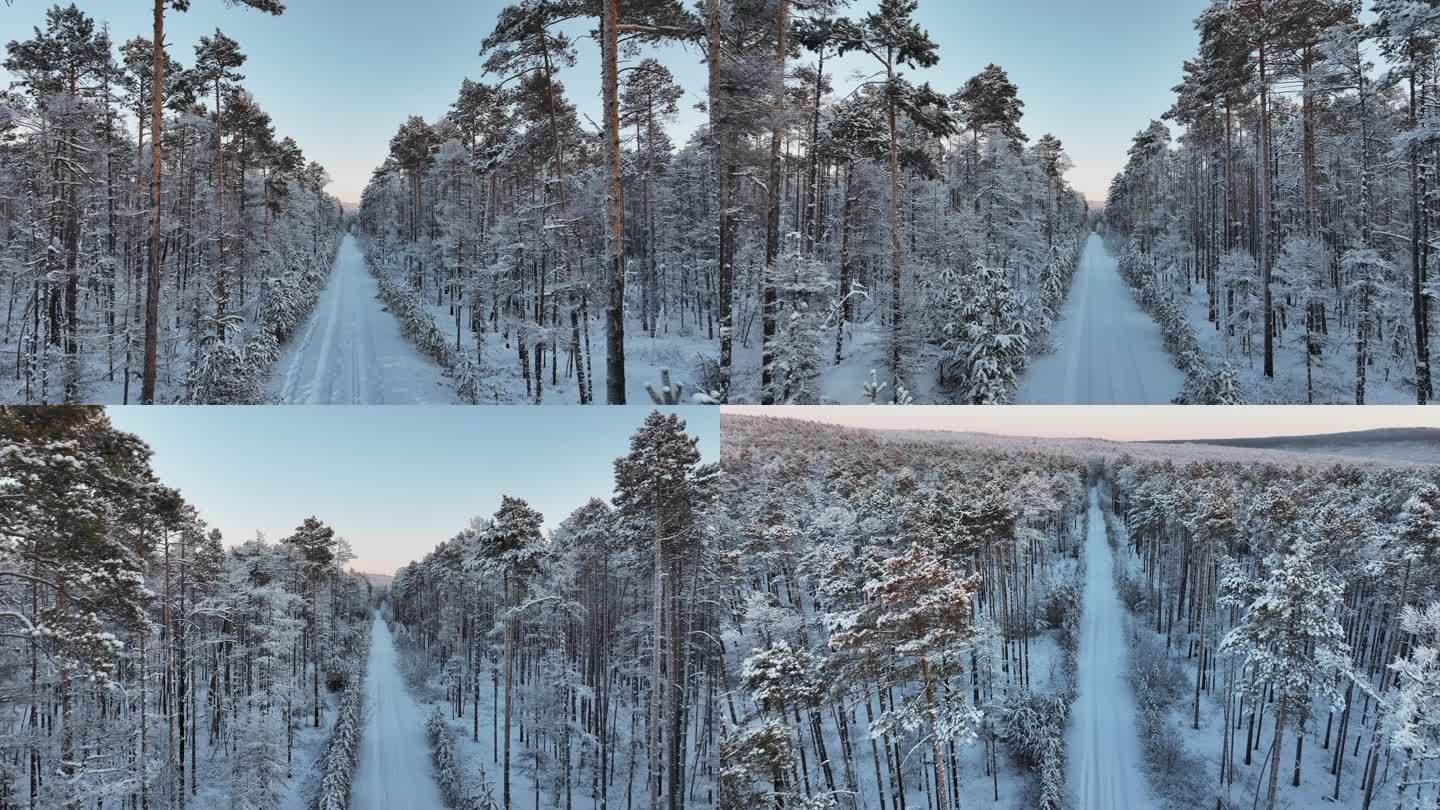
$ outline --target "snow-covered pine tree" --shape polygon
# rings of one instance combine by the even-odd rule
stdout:
[[[275,353],[268,339],[283,340],[291,329],[267,312],[267,287],[297,300],[303,318],[320,290],[309,275],[329,269],[339,225],[339,206],[312,174],[302,177],[303,157],[293,141],[276,137],[270,120],[240,84],[241,46],[218,31],[199,43],[196,67],[187,69],[149,39],[134,37],[115,48],[108,32],[73,4],[55,7],[32,37],[7,43],[4,63],[17,80],[0,120],[5,135],[3,193],[18,202],[0,215],[6,235],[1,250],[17,313],[28,309],[35,318],[14,318],[0,341],[14,347],[18,384],[10,399],[27,402],[134,401],[133,382],[142,401],[259,402]],[[61,193],[37,197],[20,192],[29,178],[47,177]],[[167,8],[183,10],[190,3],[155,1],[158,27]],[[246,4],[278,12],[282,6],[270,0]]]
[[[649,706],[650,727],[648,784],[652,805],[658,809],[664,797],[670,805],[678,805],[682,761],[679,706],[684,690],[679,680],[688,629],[682,609],[692,559],[703,543],[702,528],[694,519],[713,496],[715,467],[699,464],[698,439],[685,433],[685,422],[677,415],[652,412],[631,439],[629,454],[615,461],[616,506],[639,545],[653,552],[653,574]],[[663,728],[666,745],[660,748]]]
[[[1219,603],[1243,609],[1242,621],[1224,637],[1218,651],[1223,655],[1237,655],[1252,675],[1238,687],[1252,699],[1272,689],[1276,705],[1266,803],[1273,810],[1277,801],[1282,737],[1293,722],[1297,735],[1301,735],[1317,696],[1339,711],[1345,702],[1335,683],[1348,672],[1350,649],[1335,612],[1344,589],[1318,551],[1311,522],[1299,513],[1298,506],[1288,493],[1272,488],[1268,493],[1270,521],[1276,534],[1274,550],[1260,562],[1259,577],[1250,577],[1233,558],[1223,561],[1218,585]]]
[[[889,142],[888,169],[890,180],[889,217],[890,242],[889,265],[891,301],[890,320],[890,382],[897,390],[904,383],[902,324],[903,298],[903,267],[900,217],[902,180],[900,172],[899,119],[902,114],[913,124],[937,134],[949,134],[954,128],[947,101],[925,85],[916,88],[903,78],[902,68],[931,67],[938,63],[937,46],[912,18],[919,4],[914,0],[881,0],[878,9],[859,21],[844,19],[837,22],[839,53],[859,52],[871,55],[885,71],[884,95]]]
[[[947,680],[960,674],[960,655],[973,633],[969,623],[972,598],[980,583],[979,574],[964,577],[932,552],[913,543],[908,550],[881,562],[882,578],[867,584],[868,608],[858,627],[831,635],[830,645],[838,650],[861,646],[892,650],[893,677],[908,678],[918,676],[923,694],[899,703],[877,721],[879,728],[908,731],[926,726],[931,737],[937,807],[949,808],[942,743],[967,744],[976,738],[979,718],[977,711],[951,692]],[[945,694],[937,699],[937,690]]]
[[[201,794],[241,807],[276,808],[281,795],[296,795],[295,779],[315,752],[314,742],[297,740],[299,723],[307,721],[316,677],[323,675],[329,689],[334,662],[356,657],[357,628],[368,626],[367,590],[354,578],[331,567],[316,592],[309,564],[294,546],[251,542],[227,548],[179,493],[160,482],[150,465],[150,451],[137,437],[115,430],[99,408],[67,407],[0,408],[0,591],[0,631],[13,638],[0,651],[0,684],[17,706],[0,725],[0,754],[6,762],[25,762],[25,772],[3,774],[10,801],[20,806],[150,805],[184,808],[202,803]],[[321,622],[310,637],[310,598],[318,593]],[[342,543],[331,563],[347,561]]]
[[[507,495],[502,497],[501,505],[481,535],[473,558],[467,562],[473,570],[489,575],[503,587],[502,611],[495,618],[502,637],[503,653],[502,669],[504,686],[503,726],[504,744],[501,783],[501,805],[506,808],[511,808],[511,779],[512,759],[510,731],[514,712],[513,701],[515,670],[515,655],[531,578],[538,572],[543,538],[540,532],[544,517],[529,506],[527,502]]]
[[[1440,603],[1431,603],[1422,610],[1406,604],[1400,617],[1400,628],[1411,638],[1408,654],[1397,658],[1389,666],[1398,680],[1383,725],[1387,745],[1403,759],[1396,789],[1398,800],[1397,807],[1409,810],[1431,806],[1437,799],[1438,786],[1427,776],[1440,752],[1440,731],[1435,718],[1440,707],[1440,622]]]

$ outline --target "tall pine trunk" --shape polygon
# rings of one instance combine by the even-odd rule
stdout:
[[[718,234],[718,274],[717,287],[720,340],[718,379],[721,401],[728,399],[733,359],[733,217],[731,212],[732,180],[729,163],[728,134],[721,107],[722,91],[722,62],[723,46],[721,24],[720,0],[708,0],[709,45],[708,62],[708,95],[711,136],[715,141],[719,225]]]
[[[648,756],[648,774],[647,785],[652,810],[662,810],[662,756],[660,748],[660,732],[663,721],[666,692],[662,670],[663,660],[661,640],[665,635],[663,628],[663,606],[665,597],[663,535],[657,513],[653,585],[651,681],[647,750]]]
[[[1424,292],[1425,278],[1425,264],[1423,243],[1425,238],[1425,218],[1428,214],[1428,208],[1424,202],[1426,181],[1420,163],[1420,146],[1413,141],[1409,147],[1411,192],[1412,266],[1412,307],[1416,364],[1416,392],[1418,405],[1426,405],[1432,392],[1428,352],[1428,302]],[[1416,68],[1413,64],[1409,78],[1410,90],[1410,123],[1412,130],[1418,126],[1419,106],[1422,102],[1417,96]]]
[[[890,260],[891,303],[891,346],[890,359],[892,378],[892,393],[898,397],[903,380],[901,371],[902,359],[902,245],[900,225],[900,198],[901,190],[898,148],[897,113],[893,93],[895,81],[894,54],[887,50],[887,120],[889,139],[889,161],[891,193],[889,204],[889,219],[891,243]]]
[[[837,325],[836,340],[835,362],[838,366],[842,361],[843,344],[845,328],[852,318],[850,249],[851,223],[855,198],[853,191],[854,160],[847,160],[845,170],[844,192],[845,196],[842,206],[841,231],[841,242],[839,260],[839,321]]]
[[[164,63],[164,0],[154,0],[153,12],[151,142],[150,212],[149,254],[147,258],[147,289],[145,309],[144,344],[144,360],[141,399],[142,404],[154,404],[157,372],[160,279],[161,209],[162,134]]]
[[[215,139],[217,175],[215,189],[215,200],[217,229],[216,272],[216,309],[217,313],[216,332],[219,342],[223,343],[226,338],[226,328],[224,318],[228,309],[229,299],[226,271],[224,216],[225,165],[223,151],[223,128],[221,89],[221,83],[218,77],[215,82]]]
[[[762,337],[761,402],[766,405],[775,404],[775,343],[777,328],[778,295],[775,286],[780,236],[782,167],[781,162],[781,150],[783,131],[786,56],[789,0],[778,0],[776,16],[776,57],[773,93],[774,93],[767,188],[767,226],[764,276],[762,282]]]
[[[609,224],[607,247],[610,272],[607,314],[607,404],[622,405],[626,403],[624,342],[625,269],[623,231],[624,220],[621,181],[622,167],[620,145],[620,126],[618,92],[618,0],[604,0],[602,25],[602,49],[606,142],[609,175],[607,204]]]
[[[1272,195],[1272,180],[1273,166],[1269,103],[1269,91],[1266,74],[1267,66],[1266,40],[1262,39],[1259,48],[1260,119],[1259,134],[1262,141],[1262,162],[1260,197],[1260,240],[1264,332],[1263,351],[1264,375],[1273,379],[1275,375],[1274,366],[1274,343],[1275,323],[1271,284],[1273,247],[1271,243]],[[1263,2],[1260,23],[1264,24]]]

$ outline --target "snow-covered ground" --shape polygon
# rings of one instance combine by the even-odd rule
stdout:
[[[471,301],[436,295],[437,287],[432,279],[417,301],[423,305],[420,317],[429,319],[419,331],[433,327],[451,351],[477,363],[478,404],[497,405],[580,405],[580,380],[584,379],[594,404],[606,404],[608,350],[603,301],[592,302],[587,315],[576,314],[576,323],[570,323],[571,297],[563,295],[554,312],[547,307],[547,320],[541,330],[544,370],[535,379],[536,333],[533,323],[526,328],[505,319],[472,321]],[[672,386],[684,385],[683,403],[691,403],[695,394],[705,392],[706,377],[718,361],[718,344],[713,325],[691,320],[661,320],[653,336],[629,311],[625,320],[625,405],[647,405],[653,403],[647,387],[661,389],[662,375],[668,370]],[[370,271],[383,274],[394,287],[414,295],[412,274],[401,270],[396,259],[385,260],[374,243],[366,243],[363,253],[370,256]],[[527,335],[526,361],[522,366],[519,339]],[[488,300],[481,305],[483,314],[494,314],[496,305]],[[484,331],[478,336],[472,327],[484,323]],[[574,344],[581,347],[578,367]]]
[[[1304,331],[1292,328],[1275,343],[1275,378],[1264,377],[1260,335],[1256,336],[1255,345],[1249,353],[1241,352],[1237,340],[1226,341],[1223,333],[1208,318],[1208,297],[1203,284],[1195,284],[1182,300],[1187,318],[1195,330],[1202,346],[1210,356],[1227,360],[1236,370],[1246,403],[1263,404],[1307,403],[1306,363],[1304,349]],[[1310,374],[1315,404],[1354,404],[1355,368],[1354,338],[1348,329],[1337,325],[1325,341],[1325,351],[1311,358]],[[1377,347],[1375,361],[1367,374],[1366,404],[1415,404],[1413,362],[1406,361],[1398,371],[1392,370],[1393,360],[1382,347]]]
[[[301,712],[306,718],[294,728],[293,749],[289,769],[292,774],[275,789],[279,797],[278,810],[310,810],[313,798],[319,788],[322,772],[318,765],[319,757],[332,733],[337,716],[335,695],[321,692],[322,720],[318,728],[308,723],[308,709]],[[193,741],[197,746],[196,757],[199,787],[190,806],[200,808],[220,808],[233,806],[234,794],[231,772],[234,761],[230,752],[216,745],[207,734],[200,734]],[[207,690],[196,690],[196,705],[207,705],[210,698]]]
[[[1079,661],[1078,695],[1074,703],[1068,743],[1069,782],[1079,810],[1122,810],[1155,806],[1145,780],[1138,736],[1136,699],[1126,677],[1128,617],[1115,590],[1113,575],[1114,562],[1096,489],[1090,491],[1088,529],[1085,547],[1086,564]]]
[[[822,385],[826,403],[851,404],[866,404],[865,386],[873,369],[881,382],[888,380],[890,341],[888,329],[880,326],[876,315],[875,320],[853,326],[848,330],[844,358],[840,364],[827,364],[822,374]],[[907,389],[917,402],[923,404],[939,404],[947,401],[944,392],[937,389],[932,361],[928,358],[917,368],[912,368]],[[753,354],[754,386],[758,391],[760,351],[758,342]],[[833,345],[829,345],[827,351],[833,353]]]
[[[443,810],[444,806],[433,777],[424,732],[425,714],[410,694],[400,670],[397,653],[388,624],[377,615],[372,629],[369,667],[366,678],[366,717],[351,805],[352,810],[391,810],[402,807],[411,810]]]
[[[369,273],[355,239],[347,233],[340,247],[335,266],[313,314],[288,344],[273,373],[268,393],[282,404],[444,404],[457,402],[454,391],[436,364],[421,355],[401,332],[400,325],[378,299],[378,285]]]
[[[619,712],[614,727],[611,779],[604,801],[596,794],[602,786],[577,768],[569,795],[561,795],[564,789],[543,781],[537,784],[532,752],[534,736],[526,736],[524,720],[517,714],[512,730],[511,807],[518,810],[570,807],[574,810],[593,810],[597,808],[648,805],[644,742],[626,737],[640,720],[630,712]],[[485,675],[486,686],[479,691],[480,706],[468,701],[463,714],[457,717],[437,674],[432,676],[413,688],[425,717],[438,710],[452,731],[456,758],[472,786],[487,785],[498,803],[502,797],[503,693],[490,675]],[[695,807],[711,807],[702,799],[710,794],[706,788],[698,789]],[[585,761],[577,739],[572,761]],[[685,756],[688,763],[696,762],[693,745]]]
[[[821,404],[870,404],[864,388],[873,370],[881,383],[889,380],[890,333],[871,304],[858,307],[862,320],[847,327],[842,359],[838,364],[834,362],[834,328],[826,328],[820,348],[823,364],[820,374]],[[743,333],[749,342],[738,339],[735,345],[737,387],[730,400],[737,403],[759,403],[762,350],[758,327],[749,333]],[[936,359],[927,351],[921,358],[909,364],[907,389],[916,404],[944,404],[950,401],[949,395],[938,387],[934,372]]]
[[[1168,403],[1182,390],[1184,378],[1165,349],[1158,325],[1138,307],[1118,271],[1117,261],[1097,234],[1090,234],[1071,289],[1053,333],[1054,352],[1033,361],[1017,392],[1016,402],[1036,404],[1145,404]]]

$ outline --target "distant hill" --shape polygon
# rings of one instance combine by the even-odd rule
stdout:
[[[1366,466],[1404,467],[1440,464],[1440,429],[1395,429],[1294,437],[1267,437],[1258,439],[1184,440],[1134,442],[1092,438],[1029,437],[957,431],[901,429],[885,430],[853,428],[787,418],[726,413],[720,418],[727,448],[747,445],[746,433],[763,434],[766,438],[749,438],[751,447],[780,435],[790,440],[804,441],[809,433],[844,433],[868,436],[884,442],[978,447],[1003,452],[1032,452],[1084,458],[1129,456],[1144,460],[1170,460],[1178,464],[1205,461],[1321,467],[1344,463]],[[1371,440],[1353,439],[1347,444],[1343,440],[1372,433]],[[1372,434],[1391,434],[1389,442]]]
[[[1333,455],[1435,464],[1440,464],[1440,428],[1383,428],[1369,430],[1313,435],[1170,441],[1154,442],[1162,444],[1212,445],[1313,454]]]
[[[376,574],[359,571],[353,571],[351,572],[364,577],[375,587],[384,588],[388,588],[394,580],[393,575],[383,574]]]

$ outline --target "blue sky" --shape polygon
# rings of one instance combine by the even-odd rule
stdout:
[[[222,530],[227,543],[244,542],[262,530],[272,542],[287,536],[305,517],[314,514],[352,542],[358,557],[356,568],[383,574],[424,554],[465,527],[472,516],[493,514],[503,493],[525,498],[546,516],[546,528],[552,528],[592,497],[610,498],[613,493],[613,460],[627,453],[630,435],[652,409],[639,407],[564,409],[425,407],[128,407],[108,407],[113,425],[141,436],[154,450],[153,466],[161,482],[178,488],[209,524]],[[719,460],[719,408],[689,408],[681,411],[707,462]]]
[[[504,3],[494,0],[290,0],[286,15],[276,18],[215,0],[194,0],[190,13],[169,15],[167,38],[176,56],[189,65],[196,39],[218,26],[240,42],[249,59],[246,83],[283,133],[295,137],[308,156],[325,164],[336,180],[331,190],[345,200],[355,201],[374,167],[384,159],[390,137],[408,114],[421,114],[432,120],[447,110],[463,77],[481,78],[479,47]],[[1193,54],[1196,40],[1191,22],[1206,0],[920,0],[919,19],[941,46],[941,64],[922,76],[949,93],[991,61],[1007,68],[1026,102],[1025,131],[1034,138],[1049,130],[1064,141],[1076,163],[1071,182],[1094,199],[1102,199],[1111,177],[1122,166],[1131,136],[1167,109],[1184,60]],[[700,118],[691,107],[705,90],[705,72],[697,49],[672,45],[658,54],[688,90],[678,125],[688,134]],[[80,7],[110,25],[117,42],[150,31],[149,3],[138,0],[77,0]],[[579,44],[580,63],[562,76],[583,117],[600,120],[598,56],[588,38]],[[15,0],[10,7],[0,6],[0,42],[29,36],[30,26],[40,23],[49,0]],[[835,70],[837,87],[851,87],[850,75],[865,63],[856,56]],[[873,8],[876,0],[851,0],[851,15]]]

